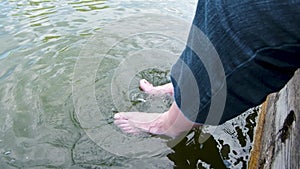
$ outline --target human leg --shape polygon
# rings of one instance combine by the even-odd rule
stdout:
[[[155,134],[164,134],[172,137],[196,124],[185,119],[185,116],[191,120],[201,124],[207,124],[218,125],[242,113],[248,109],[261,103],[269,93],[277,91],[282,88],[287,81],[292,77],[295,70],[300,67],[299,52],[300,54],[300,24],[300,15],[299,2],[289,0],[284,2],[276,1],[263,1],[253,0],[237,1],[239,0],[225,1],[220,0],[212,1],[199,1],[193,25],[204,33],[212,43],[219,54],[225,71],[226,79],[221,79],[216,79],[218,70],[215,75],[209,76],[206,69],[214,70],[214,60],[212,59],[208,67],[204,66],[201,57],[210,58],[209,53],[202,52],[200,57],[194,52],[195,47],[203,45],[203,41],[199,41],[197,31],[191,30],[187,47],[184,51],[179,60],[173,67],[171,74],[176,104],[163,114],[157,114],[147,115],[144,113],[117,113],[115,116],[115,124],[125,132],[131,133],[140,132],[147,132]],[[213,90],[212,85],[217,85],[221,88],[224,80],[228,83],[226,88],[227,94],[225,101],[226,103],[224,111],[211,111],[212,115],[223,113],[223,115],[219,121],[206,121],[209,113],[213,98],[218,95],[219,90]],[[197,81],[198,91],[193,92],[189,83],[190,77],[186,75],[189,70]],[[199,91],[200,105],[195,100],[199,98],[191,97],[183,91],[189,91],[193,94]],[[146,92],[153,91],[153,85],[145,83],[144,89]],[[187,65],[189,69],[185,69],[183,65]],[[182,93],[186,96],[182,98]]]

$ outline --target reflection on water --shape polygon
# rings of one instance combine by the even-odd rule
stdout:
[[[183,1],[135,1],[74,0],[5,0],[0,2],[0,155],[0,166],[5,169],[24,168],[38,169],[43,168],[185,168],[245,168],[251,146],[253,131],[255,124],[256,112],[248,113],[217,128],[211,127],[205,127],[201,130],[192,131],[189,135],[172,149],[172,153],[163,154],[150,158],[144,158],[138,159],[118,156],[106,151],[100,147],[89,138],[79,122],[75,113],[72,91],[72,84],[75,64],[82,47],[88,40],[106,25],[121,18],[143,12],[173,15],[191,21],[195,5],[195,0]],[[123,49],[145,48],[147,46],[163,45],[155,47],[161,50],[168,50],[178,54],[181,50],[164,37],[157,37],[149,34],[135,42],[127,41],[125,45],[110,51],[114,55],[102,63],[109,67],[114,65],[119,52]],[[138,100],[142,98],[147,101],[148,97],[138,90],[137,83],[140,78],[145,78],[157,84],[168,82],[168,70],[144,70],[133,79],[130,87],[132,96],[131,102],[133,107],[139,110],[149,110],[147,103]],[[95,90],[99,93],[103,92],[110,72],[102,72],[106,69],[99,69],[95,81]],[[202,143],[197,140],[209,132],[212,136],[206,142]],[[107,124],[113,126],[111,116],[115,110],[108,112]],[[165,98],[165,107],[157,107],[164,110],[169,104],[171,98]],[[108,102],[98,102],[99,106],[112,104]]]

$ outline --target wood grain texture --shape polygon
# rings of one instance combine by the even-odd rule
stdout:
[[[298,122],[300,113],[300,72],[298,69],[294,76],[280,92],[269,95],[267,101],[262,105],[266,106],[262,108],[260,113],[258,125],[255,134],[254,144],[249,162],[249,169],[300,169],[300,123]]]

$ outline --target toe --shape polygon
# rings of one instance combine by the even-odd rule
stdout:
[[[122,113],[117,113],[114,115],[114,119],[117,120],[126,119],[127,121],[128,118],[125,114],[121,112]]]
[[[128,124],[128,120],[125,120],[121,119],[120,120],[116,120],[115,119],[114,124],[118,126],[125,124]]]
[[[134,134],[134,135],[142,133],[141,132],[141,131],[135,128],[130,128],[122,131],[129,134]]]
[[[123,128],[127,128],[131,127],[132,129],[132,126],[127,123],[122,123],[117,125],[119,126],[117,127]]]
[[[143,80],[140,80],[140,88],[143,90],[147,90],[147,88],[152,87],[153,87],[153,85],[145,79],[141,79]]]

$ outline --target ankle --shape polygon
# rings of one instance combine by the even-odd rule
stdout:
[[[154,121],[152,123],[149,127],[149,131],[147,132],[151,133],[164,134],[166,130],[167,126],[166,125],[166,121],[164,113],[162,114],[161,114],[159,118],[158,118]]]
[[[166,113],[167,122],[166,123],[168,128],[170,128],[170,129],[181,133],[182,132],[188,131],[192,129],[194,127],[195,123],[192,122],[187,119],[184,116],[181,112],[179,108],[177,106],[167,112]]]

